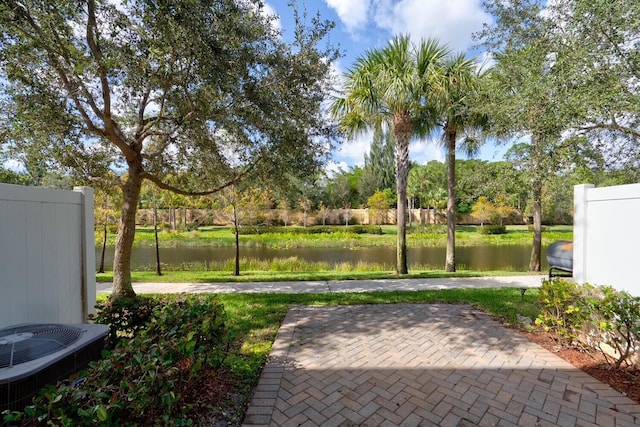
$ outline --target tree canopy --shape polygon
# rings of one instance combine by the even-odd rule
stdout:
[[[325,49],[318,47],[333,24],[314,18],[309,22],[294,8],[296,23],[295,41],[287,44],[257,0],[134,1],[120,2],[93,0],[70,2],[63,0],[8,0],[0,4],[0,102],[2,144],[9,153],[39,152],[49,162],[87,180],[104,180],[110,170],[116,174],[111,184],[122,188],[123,206],[114,262],[114,298],[133,295],[129,268],[135,225],[135,213],[143,179],[150,180],[161,188],[184,194],[205,194],[219,190],[254,172],[275,179],[283,170],[304,173],[317,167],[329,150],[335,131],[321,109],[329,88],[330,65],[338,53],[329,46]],[[170,183],[165,176],[187,171],[185,181]]]

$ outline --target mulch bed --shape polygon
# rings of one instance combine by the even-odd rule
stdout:
[[[516,328],[517,332],[528,339],[562,358],[573,365],[628,397],[632,400],[640,404],[640,368],[628,367],[623,366],[616,369],[613,363],[610,364],[602,353],[593,349],[584,349],[577,346],[571,345],[552,333],[540,331],[529,331],[522,328]]]

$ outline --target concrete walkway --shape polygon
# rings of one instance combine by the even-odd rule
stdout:
[[[546,276],[536,275],[517,276],[453,278],[403,279],[373,280],[304,281],[278,282],[241,282],[207,283],[134,283],[133,287],[136,293],[240,293],[321,293],[420,290],[429,290],[463,288],[485,288],[508,287],[528,288],[540,286],[541,282]],[[97,293],[111,293],[112,283],[97,283]]]
[[[321,307],[294,307],[288,313],[279,331],[267,364],[263,371],[244,420],[244,426],[602,426],[640,426],[640,406],[549,352],[502,326],[484,313],[465,305],[390,304],[381,305]]]

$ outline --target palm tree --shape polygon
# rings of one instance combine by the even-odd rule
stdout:
[[[344,96],[337,98],[331,107],[332,114],[339,119],[342,130],[352,136],[381,125],[390,130],[394,138],[396,158],[397,220],[398,229],[397,238],[397,274],[407,274],[406,224],[407,184],[409,165],[409,141],[415,136],[427,136],[436,124],[428,89],[431,76],[437,70],[448,53],[448,49],[435,39],[422,40],[418,46],[414,45],[407,36],[396,36],[385,48],[369,51],[357,59],[353,68],[344,75]]]
[[[427,197],[428,203],[429,208],[433,207],[434,211],[433,216],[433,224],[437,224],[438,208],[443,205],[447,202],[447,192],[444,188],[440,187],[436,187],[431,189],[428,193]]]
[[[437,87],[438,91],[439,117],[439,124],[442,130],[442,142],[446,146],[448,173],[447,226],[446,272],[456,272],[455,245],[456,207],[456,173],[455,168],[456,152],[457,148],[463,148],[469,156],[475,154],[481,142],[480,136],[481,132],[488,122],[487,117],[476,111],[474,103],[478,100],[478,88],[482,74],[476,67],[473,60],[467,59],[463,53],[446,59],[437,85],[431,84],[431,88]],[[457,147],[458,140],[461,136],[462,147]]]

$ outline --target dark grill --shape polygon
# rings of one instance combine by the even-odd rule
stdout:
[[[547,251],[547,260],[550,267],[549,272],[549,278],[556,276],[571,276],[573,269],[573,242],[561,240],[550,245]],[[554,273],[553,270],[557,270],[566,274]]]
[[[83,331],[82,329],[66,325],[34,324],[14,327],[9,329],[4,329],[0,331],[0,369],[14,366],[23,363],[28,362],[53,353],[65,348],[79,339]]]

